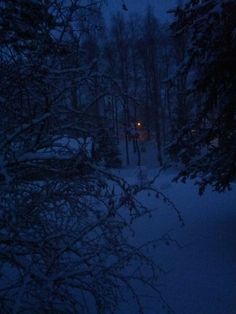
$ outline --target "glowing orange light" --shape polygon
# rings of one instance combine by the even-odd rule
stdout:
[[[137,127],[142,127],[142,126],[141,122],[137,122]]]

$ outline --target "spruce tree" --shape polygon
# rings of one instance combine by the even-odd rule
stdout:
[[[187,76],[188,92],[187,102],[192,112],[192,116],[185,125],[183,125],[169,151],[182,162],[183,168],[178,177],[183,179],[201,177],[197,182],[200,186],[200,192],[203,192],[207,185],[212,185],[216,191],[225,191],[235,179],[236,174],[235,170],[236,150],[235,115],[236,51],[235,29],[236,7],[235,1],[229,0],[225,1],[213,0],[198,1],[194,0],[187,3],[182,9],[178,8],[175,12],[176,18],[174,25],[176,35],[183,34],[187,35],[187,55],[180,67],[178,74],[183,74]]]

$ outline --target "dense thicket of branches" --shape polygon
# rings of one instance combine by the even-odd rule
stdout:
[[[92,3],[85,1],[39,1],[0,1],[0,69],[1,73],[0,94],[0,112],[1,116],[0,133],[0,305],[1,313],[85,313],[91,311],[101,313],[114,312],[121,301],[134,297],[141,312],[142,306],[135,289],[136,282],[140,282],[156,289],[158,269],[143,253],[144,247],[139,248],[129,244],[130,222],[146,214],[149,210],[139,202],[137,196],[141,190],[138,186],[130,186],[123,180],[107,172],[105,167],[119,165],[115,143],[111,138],[112,134],[99,113],[101,103],[109,92],[110,84],[100,65],[98,44],[95,40],[102,21],[99,2]],[[85,142],[92,138],[92,142]]]

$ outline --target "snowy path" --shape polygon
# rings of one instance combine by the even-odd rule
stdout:
[[[220,194],[208,191],[202,196],[198,196],[196,187],[191,184],[175,184],[170,182],[174,174],[169,173],[161,176],[157,183],[160,189],[175,202],[176,206],[180,209],[186,224],[185,228],[181,227],[175,214],[166,208],[165,204],[160,204],[158,199],[143,195],[145,203],[152,205],[157,205],[159,209],[155,213],[151,219],[145,219],[139,222],[135,227],[137,234],[136,241],[143,241],[159,237],[165,232],[170,231],[171,236],[181,244],[182,248],[178,248],[174,245],[158,247],[153,253],[154,259],[168,272],[161,277],[160,290],[177,314],[236,314],[236,308],[236,202],[235,185],[233,191]],[[163,313],[156,302],[147,300],[148,314]],[[134,179],[134,170],[124,170],[120,173],[131,183]],[[124,313],[137,313],[129,309],[129,311]],[[152,174],[156,173],[149,170]]]

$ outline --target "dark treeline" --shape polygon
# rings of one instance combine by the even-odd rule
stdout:
[[[106,126],[112,130],[117,142],[122,139],[126,141],[126,163],[130,164],[129,151],[129,146],[134,146],[131,142],[135,141],[135,128],[139,132],[137,122],[141,123],[144,141],[152,141],[156,149],[156,160],[162,166],[166,156],[165,148],[173,138],[177,128],[181,127],[188,118],[188,108],[185,103],[186,89],[184,77],[180,77],[176,80],[172,79],[177,66],[183,61],[186,49],[184,37],[174,39],[169,25],[161,25],[153,12],[153,7],[148,7],[142,15],[136,15],[128,17],[119,12],[113,16],[109,25],[105,27],[102,20],[100,26],[102,32],[89,34],[82,44],[89,52],[96,61],[96,70],[99,70],[101,77],[96,79],[95,94],[100,95],[107,93],[105,97],[95,102],[94,107],[96,114],[102,118]],[[107,86],[104,81],[108,82]]]
[[[106,32],[106,38],[101,46],[101,55],[106,72],[114,83],[110,103],[110,117],[113,121],[117,134],[125,133],[126,147],[126,160],[129,164],[128,142],[130,127],[138,129],[137,123],[141,121],[145,135],[145,140],[150,141],[156,146],[156,157],[160,165],[170,162],[181,165],[182,169],[178,177],[185,181],[187,177],[197,178],[201,194],[207,185],[212,185],[218,192],[230,187],[230,183],[235,180],[235,67],[235,24],[236,10],[234,1],[212,1],[190,1],[185,5],[181,5],[169,12],[175,17],[171,25],[161,25],[150,7],[143,14],[124,18],[124,14],[118,13],[113,16],[110,26]],[[123,96],[118,97],[117,92],[117,85]],[[123,113],[119,117],[117,120],[117,112]],[[131,137],[134,141],[135,134]]]

